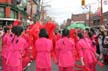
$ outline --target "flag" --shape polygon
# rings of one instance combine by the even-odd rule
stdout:
[[[52,37],[53,39],[53,34],[56,28],[56,24],[54,22],[50,21],[48,21],[47,23],[46,21],[45,27],[48,32],[50,40]]]
[[[101,7],[98,7],[97,12],[96,12],[98,16],[102,16],[101,11]]]

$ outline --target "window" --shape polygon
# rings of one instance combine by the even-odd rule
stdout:
[[[11,10],[11,14],[10,17],[16,19],[18,18],[18,12],[14,10]]]
[[[96,20],[93,20],[93,25],[97,24],[96,23]]]
[[[101,23],[99,18],[97,21],[97,25],[100,25]]]
[[[4,7],[0,7],[0,18],[4,18],[5,16],[5,11]]]

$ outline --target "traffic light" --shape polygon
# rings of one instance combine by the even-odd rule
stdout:
[[[81,3],[82,6],[86,5],[85,4],[85,0],[82,0]]]

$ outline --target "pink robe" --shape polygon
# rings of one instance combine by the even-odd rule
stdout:
[[[97,61],[95,55],[91,46],[91,42],[90,44],[88,39],[80,39],[77,43],[77,47],[79,54],[79,56],[84,58],[84,61],[85,65],[93,71],[95,71],[95,68],[94,63]]]
[[[25,38],[24,40],[21,36],[19,37],[15,37],[10,47],[9,48],[9,52],[7,56],[7,60],[6,63],[9,67],[9,70],[7,71],[22,71],[22,57],[24,53],[24,50],[27,46],[28,48],[28,45],[25,40]]]
[[[53,46],[52,41],[46,38],[40,38],[38,39],[37,39],[35,43],[36,51],[36,67],[37,65],[36,70],[37,71],[51,71],[51,51]]]
[[[93,53],[96,53],[96,43],[94,39],[86,38],[86,41],[87,39],[90,45],[91,45],[91,49]],[[93,45],[93,43],[94,43],[94,44]]]
[[[8,65],[6,63],[6,58],[9,52],[8,51],[8,47],[9,47],[14,36],[12,33],[9,34],[7,33],[3,35],[2,40],[2,69],[3,71],[7,71],[8,69]]]
[[[60,33],[57,33],[55,36],[55,40],[57,41],[58,40],[62,37]]]
[[[95,44],[95,45],[92,45],[92,47],[93,47],[95,52],[96,52],[96,44],[97,46],[96,41],[96,37],[98,36],[94,35],[93,34],[91,41],[96,43]]]
[[[12,41],[12,40],[14,37],[14,35],[12,33],[8,34],[7,33],[3,35],[5,36],[2,37],[2,56],[6,58],[8,53],[7,51],[9,46],[11,45]]]
[[[30,43],[30,39],[29,34],[25,33],[24,33],[22,37],[27,41],[28,47],[23,51],[25,52],[23,57],[22,60],[22,66],[24,69],[31,60],[30,56],[31,54]]]
[[[56,55],[57,55],[58,65],[59,66],[59,71],[64,71],[65,69],[66,71],[72,71],[73,70],[72,67],[74,67],[74,64],[75,64],[75,59],[73,54],[74,54],[73,51],[75,47],[74,42],[70,39],[66,37],[62,38],[56,42]],[[70,68],[71,67],[71,68]],[[71,70],[70,69],[71,69]]]

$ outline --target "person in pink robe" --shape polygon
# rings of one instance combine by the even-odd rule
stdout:
[[[96,36],[91,32],[89,32],[88,35],[89,36],[88,40],[91,45],[92,48],[94,53],[96,53],[96,41],[95,40]]]
[[[91,46],[91,50],[92,52],[96,58],[99,58],[99,54],[96,53],[96,49],[97,51],[96,46],[96,42],[95,37],[96,39],[96,35],[91,32],[88,33],[89,38],[88,39],[86,38],[88,41],[88,42]],[[96,64],[97,62],[96,61],[98,60],[94,60],[93,66],[94,64],[93,68],[94,66],[94,68],[91,69],[94,71],[96,71],[95,67],[96,68]]]
[[[44,29],[41,29],[39,35],[39,39],[37,39],[35,43],[36,51],[36,71],[52,71],[51,68],[51,53],[53,45],[52,41],[49,39],[48,40],[48,35],[46,29],[42,28]]]
[[[97,51],[96,47],[98,43],[97,42],[97,37],[96,33],[94,29],[90,29],[89,35],[89,39],[90,38],[92,42],[92,45],[94,48],[95,53]],[[91,33],[91,37],[90,35]]]
[[[57,61],[59,69],[59,71],[74,71],[73,68],[75,64],[75,60],[73,50],[74,52],[75,45],[73,40],[68,37],[69,35],[69,30],[65,29],[62,31],[62,38],[56,42],[56,48],[55,46],[56,51]]]
[[[78,51],[76,47],[76,42],[78,41],[77,36],[77,30],[75,29],[71,29],[70,32],[70,39],[71,37],[74,41],[75,45],[74,54],[75,60],[79,60],[79,56]]]
[[[77,47],[79,54],[82,65],[88,67],[90,69],[92,70],[90,71],[95,71],[96,70],[94,64],[95,62],[96,64],[97,60],[94,52],[93,51],[91,44],[88,39],[85,39],[81,33],[78,33],[79,41],[77,43]],[[83,69],[83,71],[84,71],[84,70]]]
[[[8,52],[8,47],[9,47],[14,36],[10,31],[11,30],[7,27],[4,28],[4,33],[2,37],[2,69],[3,71],[7,71],[8,69],[8,65],[6,65],[6,59]]]
[[[58,32],[56,33],[55,34],[55,41],[59,40],[61,38],[61,34]]]
[[[28,45],[25,39],[24,38],[23,39],[21,35],[23,31],[23,28],[20,26],[15,26],[12,30],[12,31],[15,35],[13,39],[12,40],[11,44],[8,49],[9,49],[9,54],[8,52],[6,63],[9,67],[8,71],[22,71],[22,57],[24,53],[24,50],[27,46],[28,48]]]

